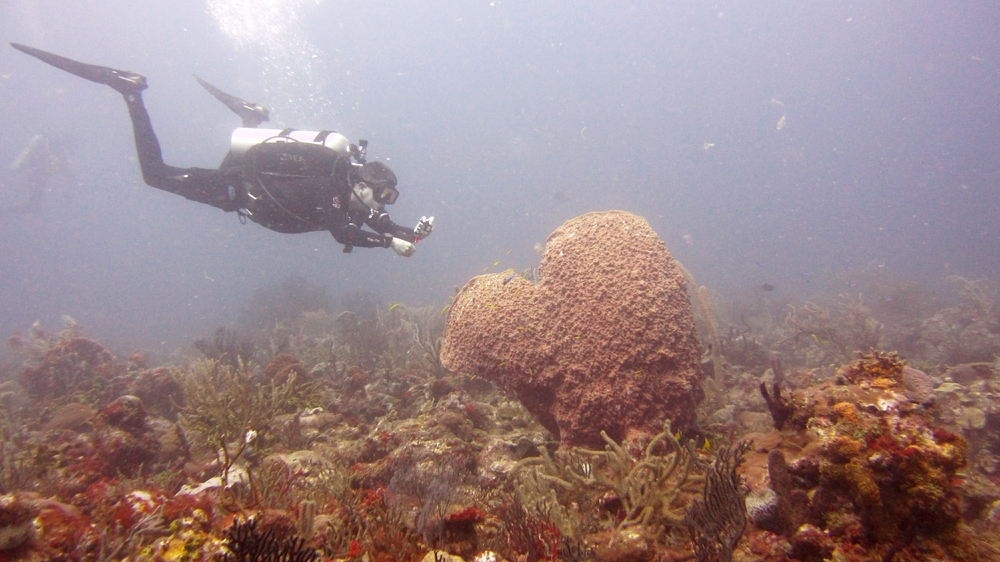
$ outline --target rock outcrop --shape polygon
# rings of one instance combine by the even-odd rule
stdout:
[[[441,349],[441,362],[449,369],[477,374],[514,393],[546,428],[559,437],[562,446],[602,447],[601,430],[617,441],[660,433],[664,418],[670,418],[678,428],[694,421],[694,408],[702,396],[698,347],[691,304],[679,266],[645,219],[628,212],[614,211],[587,214],[566,222],[549,236],[539,269],[538,283],[502,274],[477,276],[468,282],[452,304]]]

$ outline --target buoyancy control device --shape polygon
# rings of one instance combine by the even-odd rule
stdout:
[[[349,143],[343,135],[327,131],[322,132],[241,128],[233,132],[231,152],[227,158],[229,164],[243,167],[245,171],[243,185],[245,207],[239,210],[241,216],[249,216],[256,222],[279,232],[302,232],[312,230],[328,221],[323,218],[335,194],[328,190],[336,184],[334,177],[339,162],[347,163],[344,173],[351,167],[350,160],[356,154],[363,157],[359,148]],[[347,185],[346,175],[343,181]]]

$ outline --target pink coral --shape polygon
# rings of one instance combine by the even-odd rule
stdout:
[[[441,350],[441,362],[449,369],[479,374],[513,392],[547,429],[560,437],[562,445],[602,446],[601,429],[617,441],[660,432],[665,417],[682,427],[694,420],[694,407],[702,396],[698,348],[691,305],[680,268],[645,219],[624,211],[589,213],[566,222],[549,236],[536,285],[518,276],[507,280],[502,274],[478,276],[469,281],[452,304]]]

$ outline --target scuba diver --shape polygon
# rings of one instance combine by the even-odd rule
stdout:
[[[27,196],[20,202],[0,208],[0,216],[38,212],[43,209],[43,202],[47,193],[51,192],[60,179],[64,182],[70,182],[74,176],[71,170],[72,139],[62,138],[54,138],[36,133],[8,168],[15,175],[15,183],[19,184]]]
[[[352,144],[343,135],[330,131],[269,130],[255,128],[269,119],[268,110],[259,104],[246,102],[223,92],[196,76],[199,83],[243,119],[243,126],[233,132],[231,149],[219,169],[183,168],[166,165],[140,93],[148,87],[144,76],[136,73],[83,63],[17,43],[10,43],[14,48],[62,70],[91,81],[112,87],[124,97],[132,121],[137,153],[144,181],[149,185],[238,215],[242,223],[249,220],[281,233],[297,233],[328,230],[348,253],[355,247],[390,247],[399,255],[409,258],[415,251],[415,243],[431,234],[434,217],[422,217],[413,229],[394,224],[384,209],[398,198],[397,178],[389,167],[378,161],[366,162],[367,140]]]

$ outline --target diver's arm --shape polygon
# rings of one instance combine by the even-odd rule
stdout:
[[[352,222],[345,222],[344,224],[331,228],[330,232],[339,243],[344,244],[345,248],[344,252],[350,252],[351,248],[356,247],[368,248],[379,247],[389,248],[391,246],[392,236],[387,234],[371,232],[362,229],[356,224]]]
[[[404,227],[393,222],[387,213],[380,213],[365,220],[365,224],[374,230],[379,233],[392,235],[392,237],[399,238],[411,243],[416,242],[416,237],[413,229]]]
[[[344,253],[350,253],[354,246],[363,247],[385,247],[390,248],[397,254],[403,257],[411,257],[415,251],[415,247],[413,243],[400,237],[395,237],[388,233],[376,233],[364,230],[351,221],[337,228],[331,228],[331,232],[337,241],[344,244]]]

